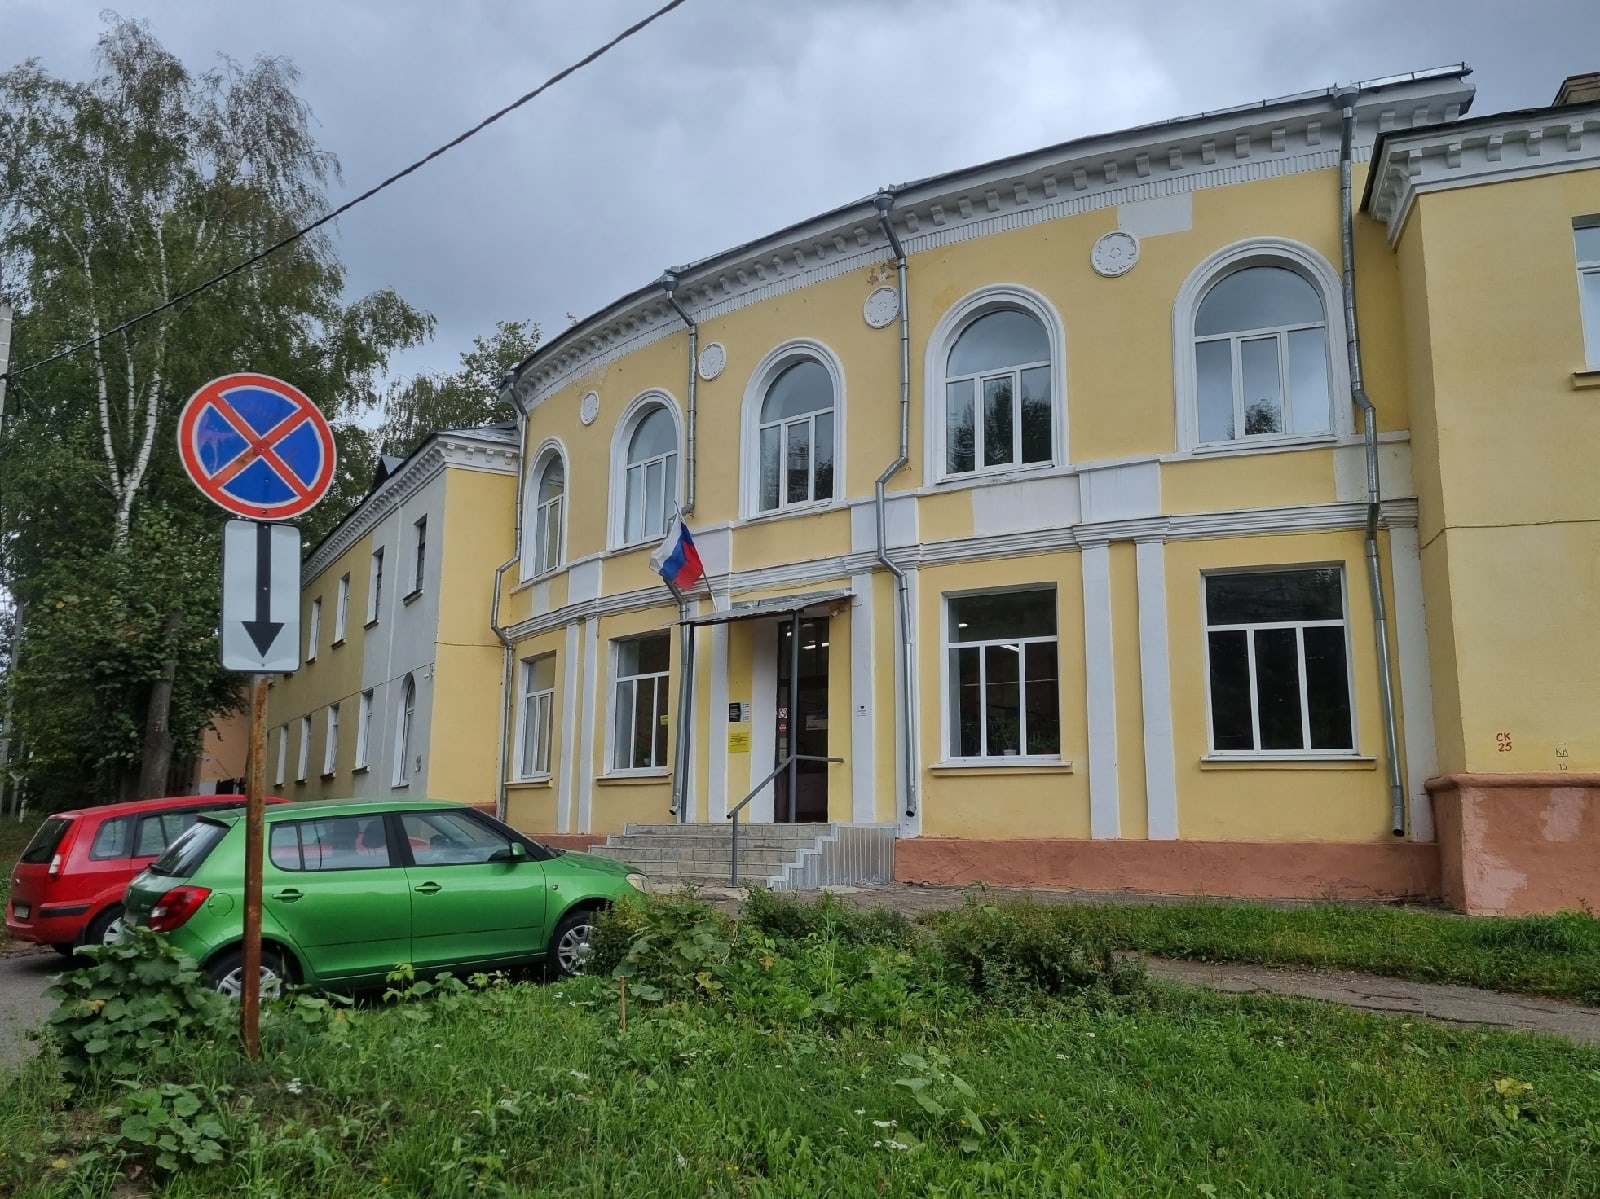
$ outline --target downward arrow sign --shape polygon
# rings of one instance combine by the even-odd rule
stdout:
[[[262,656],[266,656],[283,627],[283,622],[271,621],[272,567],[271,539],[273,531],[268,523],[258,522],[256,526],[255,619],[240,622]]]

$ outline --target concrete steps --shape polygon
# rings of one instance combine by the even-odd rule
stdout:
[[[882,882],[892,877],[894,826],[816,824],[741,824],[739,840],[739,885],[762,884],[778,890],[864,882]],[[589,853],[635,865],[659,888],[688,885],[726,888],[729,884],[732,849],[732,824],[697,825],[671,824],[627,824],[623,833],[610,835],[605,844],[593,847]]]

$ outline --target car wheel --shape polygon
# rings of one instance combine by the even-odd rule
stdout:
[[[123,926],[123,907],[119,904],[113,904],[100,913],[86,928],[80,943],[81,947],[90,947],[114,944],[121,938]]]
[[[214,960],[208,971],[215,991],[229,998],[236,999],[242,995],[244,984],[244,950],[240,947],[226,952]],[[288,967],[282,954],[272,946],[262,945],[259,978],[261,998],[279,998],[290,981]]]
[[[558,924],[550,945],[549,960],[561,977],[570,977],[582,974],[591,951],[591,945],[595,930],[595,912],[588,909],[579,909],[567,913]]]

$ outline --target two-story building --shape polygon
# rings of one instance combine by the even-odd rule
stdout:
[[[754,823],[824,822],[892,834],[897,878],[1247,895],[1446,896],[1474,910],[1522,910],[1600,900],[1600,675],[1595,671],[1596,515],[1584,465],[1600,349],[1600,100],[1575,80],[1550,108],[1467,119],[1473,92],[1464,65],[1327,89],[1072,142],[887,190],[665,275],[551,339],[507,380],[520,420],[495,476],[428,514],[445,554],[436,627],[387,642],[380,667],[340,674],[341,695],[367,685],[385,724],[431,742],[432,769],[403,785],[499,807],[518,828],[580,846],[638,823],[722,824],[738,804]],[[307,565],[307,605],[377,552],[408,555],[408,515],[369,500]],[[446,624],[469,646],[444,733],[435,695],[431,738],[392,691],[444,645]],[[677,513],[692,531],[708,575],[681,609],[648,564]],[[317,735],[320,660],[279,688],[282,711]]]

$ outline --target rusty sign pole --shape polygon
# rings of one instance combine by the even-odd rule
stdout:
[[[247,1057],[255,1058],[259,1053],[259,1039],[263,842],[265,727],[268,675],[256,673],[251,682],[250,729],[247,776],[245,891],[244,903],[243,982],[241,994],[241,1032]]]

